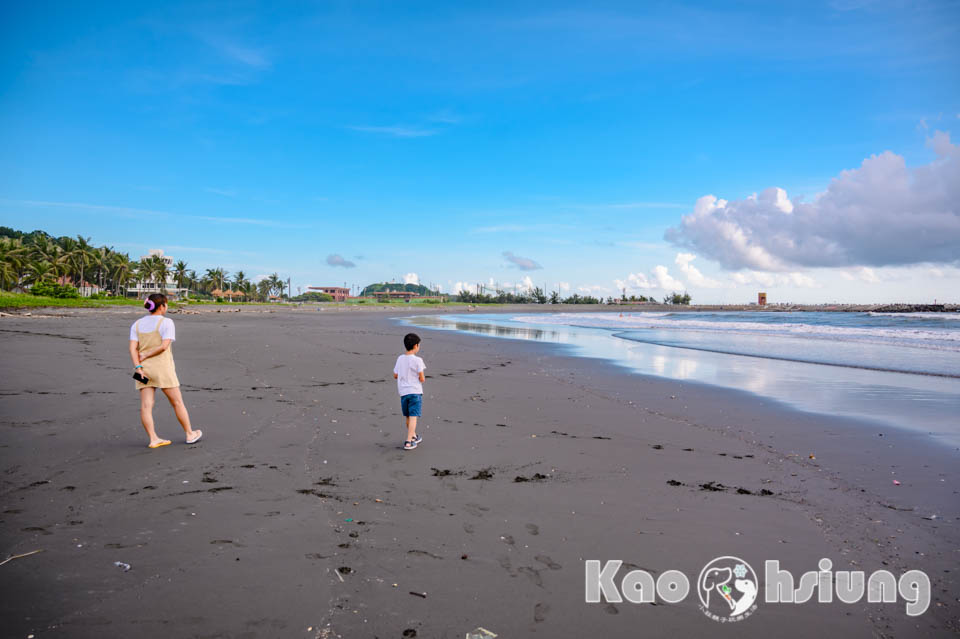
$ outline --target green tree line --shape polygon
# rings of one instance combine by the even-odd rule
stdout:
[[[145,282],[163,282],[167,291],[175,287],[165,284],[172,278],[178,289],[187,289],[202,297],[211,297],[218,289],[222,292],[231,290],[247,301],[267,301],[271,295],[288,296],[286,282],[275,273],[255,283],[242,270],[231,274],[222,268],[208,268],[202,274],[191,269],[182,259],[169,267],[159,256],[151,256],[141,260],[134,260],[127,254],[106,246],[97,247],[91,244],[91,239],[80,236],[55,238],[40,230],[26,233],[6,227],[0,227],[0,289],[11,291],[32,289],[41,292],[56,290],[55,285],[60,281],[79,288],[84,282],[97,286],[105,293],[120,296],[126,295],[128,289],[142,288]]]

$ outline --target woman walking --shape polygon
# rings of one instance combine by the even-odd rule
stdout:
[[[201,439],[202,431],[192,429],[189,416],[182,399],[172,353],[171,346],[175,338],[174,321],[165,317],[167,309],[167,299],[165,295],[156,293],[150,295],[143,306],[151,313],[133,323],[130,330],[130,355],[134,365],[134,373],[138,373],[146,382],[136,381],[136,388],[140,391],[141,405],[141,422],[150,439],[149,448],[156,448],[171,444],[169,440],[162,439],[156,434],[152,413],[155,401],[155,389],[160,388],[168,398],[186,435],[186,443],[193,444]]]

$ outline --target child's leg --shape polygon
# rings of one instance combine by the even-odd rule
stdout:
[[[154,422],[152,414],[155,398],[155,390],[152,386],[140,389],[140,411],[142,424],[150,440],[150,444],[153,445],[164,441],[156,434]]]
[[[416,429],[418,417],[414,416],[409,416],[411,417],[407,417],[407,441],[415,440],[416,434]]]

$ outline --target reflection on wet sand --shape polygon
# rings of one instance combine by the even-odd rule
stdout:
[[[956,379],[753,357],[744,355],[720,353],[659,343],[621,339],[606,329],[558,325],[554,327],[515,323],[506,316],[442,317],[409,318],[408,323],[434,329],[459,331],[496,337],[550,342],[564,346],[570,354],[605,359],[639,373],[678,380],[692,381],[749,392],[771,398],[801,410],[873,420],[942,437],[947,442],[960,442],[955,413],[960,401]]]
[[[411,324],[432,328],[440,328],[512,338],[541,341],[560,341],[560,333],[555,330],[546,330],[533,327],[517,326],[507,326],[501,325],[452,320],[436,317],[421,317],[410,320]]]

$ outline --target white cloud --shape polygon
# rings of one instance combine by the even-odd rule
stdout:
[[[519,269],[525,271],[530,271],[544,268],[539,263],[529,258],[523,257],[515,254],[510,251],[504,251],[503,256],[506,260]]]
[[[654,266],[653,273],[654,277],[657,283],[657,288],[667,291],[683,290],[685,287],[683,283],[670,275],[666,266],[660,265]]]
[[[569,282],[562,281],[557,283],[557,284],[559,291],[569,291],[571,287],[571,286]]]
[[[766,287],[778,286],[802,288],[819,288],[820,284],[813,278],[801,272],[775,273],[752,270],[745,270],[731,274],[731,280],[738,285],[760,285]]]
[[[614,282],[618,290],[628,289],[632,290],[637,289],[650,289],[654,287],[645,274],[641,272],[642,273],[632,273],[628,275],[626,280],[615,279]]]
[[[720,288],[724,285],[716,280],[704,276],[691,262],[697,257],[690,253],[678,253],[675,258],[675,262],[683,273],[689,283],[694,287],[709,288]]]
[[[439,132],[436,130],[404,125],[384,126],[348,125],[346,128],[356,131],[370,133],[381,134],[399,138],[407,138],[426,137],[435,135]]]
[[[535,285],[530,276],[525,276],[521,282],[517,284],[517,290],[532,291]]]
[[[866,158],[859,168],[842,171],[814,201],[789,200],[782,189],[771,188],[743,200],[728,202],[711,195],[699,198],[691,214],[684,216],[679,227],[668,229],[664,238],[678,246],[688,247],[730,269],[790,272],[797,267],[876,266],[927,263],[956,263],[960,258],[960,146],[951,143],[949,133],[937,130],[927,143],[939,157],[930,163],[910,170],[903,157],[888,151]]]
[[[220,189],[212,187],[205,187],[204,190],[210,193],[232,198],[236,196],[236,191],[228,189]]]
[[[352,261],[345,259],[341,254],[329,254],[326,259],[326,263],[331,266],[336,267],[349,268],[353,268],[357,265]]]
[[[403,279],[405,284],[420,284],[419,277],[416,273],[411,272],[404,275]]]
[[[607,287],[596,285],[591,285],[587,286],[579,286],[578,289],[579,292],[590,295],[596,295],[608,292],[611,290]]]

